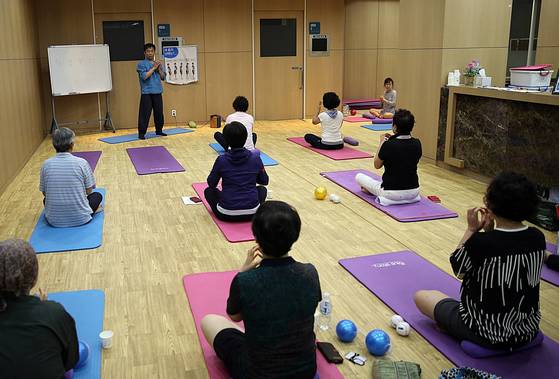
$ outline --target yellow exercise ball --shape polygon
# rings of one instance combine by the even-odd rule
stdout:
[[[327,195],[327,191],[326,188],[322,187],[316,187],[314,191],[314,195],[316,199],[321,200],[325,199]]]

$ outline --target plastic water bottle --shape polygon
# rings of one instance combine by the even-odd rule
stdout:
[[[323,295],[322,300],[319,305],[319,313],[320,311],[318,323],[320,330],[325,331],[329,329],[331,320],[332,308],[332,304],[329,292],[328,294],[326,291]]]

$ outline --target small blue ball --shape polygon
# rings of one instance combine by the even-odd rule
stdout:
[[[357,328],[354,322],[350,320],[341,320],[336,327],[336,333],[339,339],[343,342],[352,342],[355,338],[357,334]]]
[[[82,341],[79,341],[79,359],[74,368],[74,369],[78,369],[82,367],[87,363],[89,356],[89,348],[88,344]]]
[[[381,329],[374,329],[367,334],[365,341],[367,349],[372,355],[377,356],[382,356],[389,350],[391,345],[389,335]]]

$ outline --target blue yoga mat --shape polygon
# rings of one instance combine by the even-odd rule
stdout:
[[[103,142],[111,144],[115,144],[139,140],[137,132],[133,134],[129,134],[120,136],[102,138],[98,139]],[[189,133],[194,131],[190,129],[180,128],[163,129],[163,131],[168,135],[172,135]],[[149,132],[145,135],[146,139],[161,137],[161,136],[155,134],[155,132]]]
[[[99,290],[85,290],[81,291],[61,292],[48,294],[48,300],[55,301],[63,305],[66,310],[75,320],[79,340],[86,342],[90,348],[88,361],[85,365],[78,369],[74,370],[74,374],[73,379],[97,379],[101,378],[101,350],[102,348],[99,337],[99,333],[103,330],[104,310],[105,297],[103,291]]]
[[[280,164],[275,160],[270,157],[266,154],[261,151],[260,152],[260,156],[264,166],[272,166]],[[221,155],[225,152],[222,146],[218,143],[210,143],[209,146]]]
[[[89,249],[93,249],[101,246],[105,211],[100,212],[95,214],[89,223],[77,227],[59,228],[49,225],[45,217],[43,210],[32,234],[29,242],[37,253],[42,253],[66,251]],[[105,205],[105,189],[99,188],[94,191],[103,194],[103,200],[102,205]]]
[[[373,131],[391,131],[392,129],[392,125],[390,124],[371,124],[367,125],[362,125],[362,127]]]

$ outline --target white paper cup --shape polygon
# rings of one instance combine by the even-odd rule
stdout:
[[[113,338],[114,334],[113,332],[109,330],[104,330],[106,331],[102,331],[99,335],[103,349],[110,349],[112,346]]]

